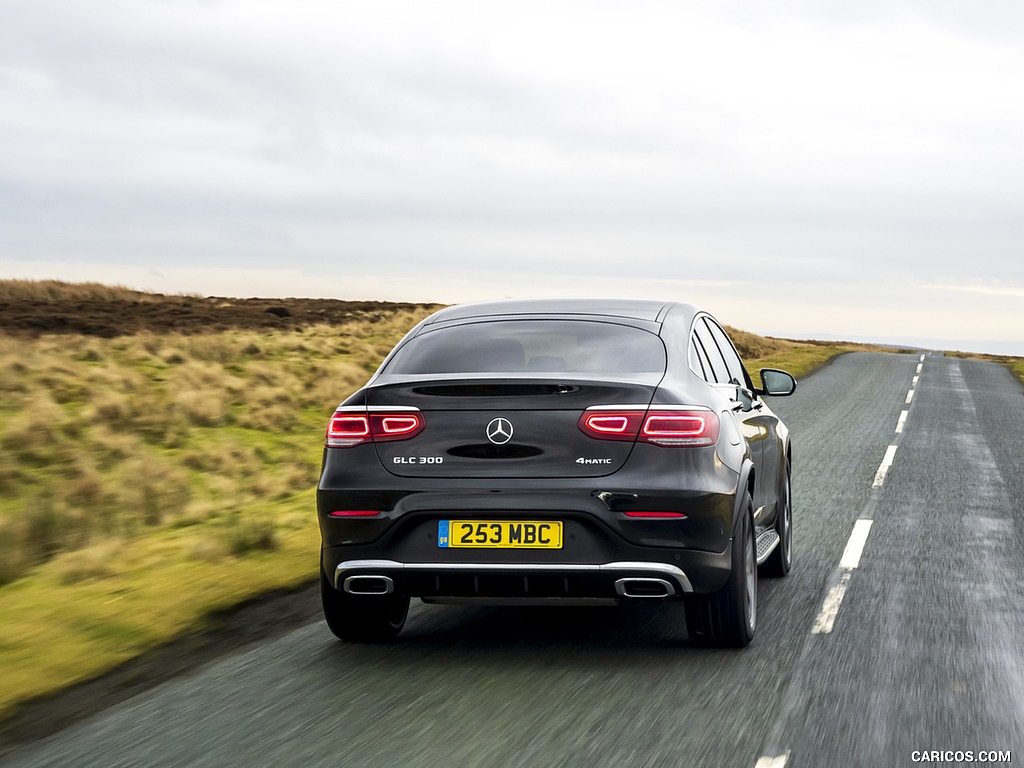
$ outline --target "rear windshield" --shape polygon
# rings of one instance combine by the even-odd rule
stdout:
[[[523,372],[600,374],[663,373],[666,365],[665,349],[661,339],[652,333],[633,327],[603,322],[569,320],[518,320],[476,323],[433,330],[411,340],[397,352],[385,369],[388,374],[507,373]]]

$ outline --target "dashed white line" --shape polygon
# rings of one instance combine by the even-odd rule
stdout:
[[[887,474],[892,465],[896,451],[898,446],[894,445],[890,445],[887,449],[882,461],[876,473],[872,486],[872,488],[878,488],[882,486],[885,480]]]
[[[858,568],[865,544],[873,521],[869,519],[858,519],[856,522],[840,561],[840,568],[844,570],[852,570]]]
[[[856,521],[840,560],[837,578],[826,594],[820,611],[811,629],[811,635],[828,634],[832,632],[854,570],[858,568],[873,521],[868,517],[862,517]],[[872,488],[879,488],[884,484],[886,476],[894,461],[898,445],[889,445],[874,478]],[[753,768],[785,768],[788,761],[789,751],[782,755],[760,757]],[[926,355],[922,354],[910,389],[906,398],[906,405],[911,404],[920,379]],[[897,434],[903,433],[909,416],[909,410],[901,410],[895,430]],[[874,501],[870,501],[862,514],[869,516],[873,514]]]
[[[851,573],[847,571],[842,573],[838,582],[834,584],[825,597],[822,607],[811,630],[811,634],[830,634],[833,630],[834,622],[837,617],[851,577]]]
[[[896,427],[895,432],[898,434],[902,433],[904,429],[909,413],[909,410],[903,410],[900,415]]]
[[[828,634],[832,631],[854,570],[859,567],[860,561],[872,523],[870,519],[860,519],[856,522],[840,561],[840,578],[829,590],[823,602],[822,607],[812,627],[811,634]]]

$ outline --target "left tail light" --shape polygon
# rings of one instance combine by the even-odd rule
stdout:
[[[644,442],[667,447],[698,447],[715,445],[719,436],[720,422],[716,413],[708,409],[695,407],[653,406],[646,408],[607,406],[591,407],[582,414],[578,422],[579,429],[592,438],[604,440],[633,441]]]
[[[327,447],[351,447],[365,443],[407,440],[413,438],[425,429],[426,424],[422,413],[416,408],[378,408],[358,407],[340,407],[332,416],[328,425],[325,443]]]

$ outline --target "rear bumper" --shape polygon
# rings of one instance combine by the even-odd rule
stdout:
[[[389,559],[344,559],[348,548],[328,548],[323,550],[323,567],[336,589],[354,594],[395,594],[425,598],[563,598],[680,597],[688,593],[714,591],[721,587],[729,576],[730,562],[727,554],[697,553],[678,564],[635,560],[626,560],[601,563],[479,562],[401,562]]]
[[[622,598],[621,579],[656,579],[665,582],[667,597],[718,591],[728,579],[731,569],[730,546],[740,477],[720,461],[705,465],[718,451],[676,452],[654,448],[632,458],[643,459],[608,478],[384,478],[376,457],[328,449],[317,497],[318,516],[322,537],[321,568],[339,590],[350,576],[380,576],[381,582],[363,581],[371,594],[387,585],[388,591],[413,597],[508,598]],[[554,521],[563,525],[563,547],[556,549],[476,549],[441,546],[439,520]],[[675,511],[679,516],[659,519],[630,517],[630,511]],[[336,510],[370,511],[356,516],[332,514]]]
[[[383,594],[392,593],[423,597],[595,598],[606,597],[675,597],[694,591],[689,579],[677,566],[654,563],[618,562],[599,564],[564,564],[554,568],[547,564],[441,563],[401,563],[389,560],[357,560],[341,562],[335,569],[334,588],[354,594]],[[651,594],[638,595],[631,591],[635,587],[649,586]],[[382,589],[371,586],[371,579],[378,579]]]

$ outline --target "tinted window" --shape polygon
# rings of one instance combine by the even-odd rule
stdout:
[[[691,369],[705,380],[711,382],[715,381],[713,375],[709,370],[710,366],[700,346],[695,334],[691,335],[689,347],[689,361]]]
[[[711,369],[707,378],[710,383],[729,383],[730,378],[727,367],[717,344],[714,340],[708,327],[702,317],[694,324],[694,333],[700,349],[710,364]]]
[[[390,374],[505,373],[537,372],[542,373],[663,373],[666,365],[665,347],[657,335],[635,328],[616,324],[590,321],[519,320],[475,323],[432,330],[411,340],[396,353],[385,369]]]
[[[735,350],[723,329],[714,322],[704,318],[724,359],[728,370],[729,381],[744,384],[746,378],[742,364]]]

